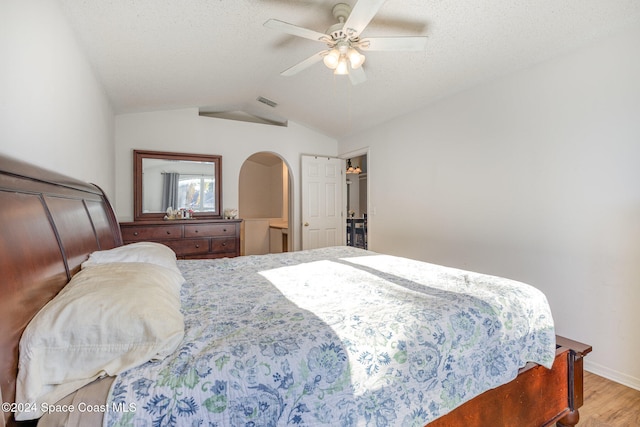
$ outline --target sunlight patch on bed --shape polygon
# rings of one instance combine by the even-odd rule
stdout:
[[[358,295],[375,295],[381,297],[386,297],[390,294],[403,300],[414,300],[420,292],[407,286],[403,286],[370,270],[357,266],[345,264],[329,260],[323,260],[259,272],[262,276],[266,278],[288,299],[300,307],[312,311],[322,319],[323,308],[333,312],[338,306],[345,309],[344,313],[348,313],[351,308],[357,307],[367,310],[377,310],[377,307],[371,307],[353,296]],[[317,292],[309,292],[309,288],[320,288],[324,291],[319,296]]]

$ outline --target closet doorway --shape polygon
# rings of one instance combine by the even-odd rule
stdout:
[[[241,168],[239,178],[239,217],[243,219],[243,231],[241,235],[241,255],[253,255],[291,251],[293,240],[290,231],[289,222],[292,217],[291,210],[291,174],[290,169],[282,157],[275,153],[267,152],[260,152],[252,155],[246,159]]]

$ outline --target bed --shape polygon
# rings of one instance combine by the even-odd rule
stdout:
[[[90,409],[62,415],[67,421],[79,415],[96,417],[108,425],[407,425],[453,426],[578,424],[578,409],[582,404],[582,358],[591,348],[555,336],[545,297],[532,287],[504,279],[442,267],[354,248],[342,247],[275,255],[214,260],[185,260],[174,263],[182,279],[177,287],[174,272],[143,262],[146,276],[160,270],[174,282],[163,290],[176,297],[183,324],[182,335],[170,328],[170,314],[157,329],[172,344],[152,351],[159,354],[109,377],[94,380],[51,403],[43,422],[63,409]],[[9,426],[34,423],[13,418],[28,418],[28,402],[16,401],[16,382],[23,383],[27,364],[19,371],[21,337],[31,337],[30,328],[60,296],[82,288],[74,282],[90,272],[103,278],[119,268],[130,269],[134,266],[109,263],[87,267],[97,254],[112,254],[123,248],[118,223],[107,199],[100,188],[2,156],[0,176],[0,259],[3,275],[0,304],[0,370],[4,420]],[[95,388],[106,394],[96,400],[84,391]],[[168,313],[175,307],[170,304],[160,312]],[[512,304],[523,312],[510,312]]]

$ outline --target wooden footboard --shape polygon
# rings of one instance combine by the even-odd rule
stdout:
[[[569,426],[573,426],[577,424],[579,420],[579,415],[578,408],[582,407],[584,400],[584,395],[583,382],[584,378],[583,359],[588,353],[592,351],[592,347],[588,345],[559,336],[556,336],[556,344],[561,347],[570,349],[569,382],[570,387],[569,392],[569,403],[570,409],[566,415],[557,422],[558,427]]]
[[[459,407],[450,413],[430,423],[428,427],[449,427],[454,426],[481,427],[494,425],[515,426],[550,426],[557,422],[559,426],[572,426],[577,424],[579,420],[578,408],[583,405],[583,368],[582,357],[592,350],[590,346],[557,336],[556,358],[551,370],[535,364],[529,364],[522,369],[516,379],[502,386],[488,391]]]

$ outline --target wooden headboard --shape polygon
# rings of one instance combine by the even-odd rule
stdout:
[[[1,395],[4,402],[14,402],[18,362],[18,348],[21,335],[26,326],[36,313],[64,287],[90,253],[97,250],[113,248],[122,244],[120,230],[111,205],[102,190],[96,186],[0,155],[0,367]],[[12,414],[4,412],[4,418],[8,425],[14,425]]]

